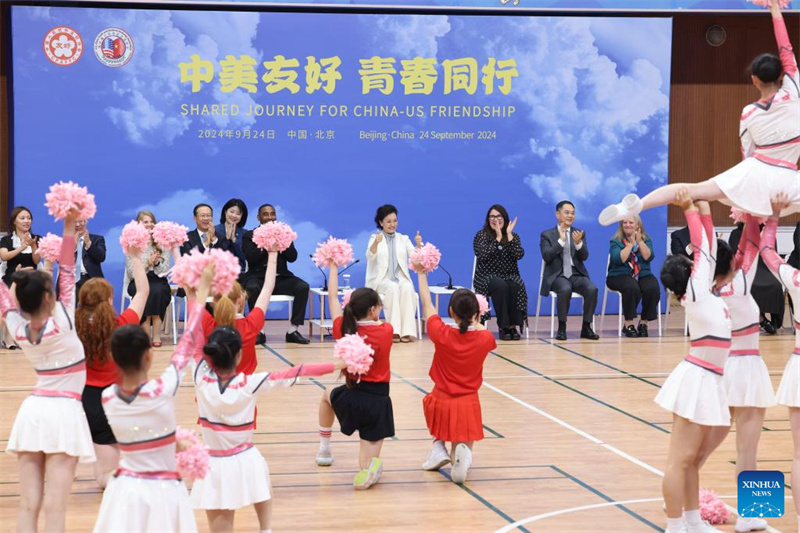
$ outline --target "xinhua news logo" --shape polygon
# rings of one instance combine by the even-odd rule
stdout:
[[[752,518],[775,518],[780,517],[784,514],[785,498],[785,485],[784,474],[779,471],[742,471],[738,477],[738,513],[741,517]]]

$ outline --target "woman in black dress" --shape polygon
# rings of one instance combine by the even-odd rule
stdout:
[[[513,232],[517,222],[517,218],[510,222],[506,208],[496,203],[487,212],[484,227],[476,233],[473,242],[476,264],[473,283],[475,292],[491,299],[497,318],[500,340],[519,340],[522,327],[527,323],[527,292],[519,271],[518,262],[525,255],[519,236]],[[482,318],[483,322],[491,317],[488,313]]]
[[[30,210],[23,206],[18,206],[11,211],[9,227],[12,233],[0,239],[0,260],[6,263],[6,270],[2,280],[7,286],[11,286],[11,276],[19,269],[36,269],[40,261],[40,256],[38,252],[38,241],[40,237],[31,232],[32,220],[32,215]]]

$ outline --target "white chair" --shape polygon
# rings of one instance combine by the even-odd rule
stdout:
[[[294,296],[284,295],[277,295],[273,294],[270,298],[270,305],[274,303],[284,302],[288,302],[288,319],[291,321],[294,300]],[[267,323],[266,320],[262,329],[262,333],[266,334]]]
[[[551,302],[550,327],[550,339],[554,338],[555,334],[555,320],[556,312],[555,310],[557,295],[554,291],[549,291],[548,297],[550,298]],[[541,264],[539,290],[538,289],[536,316],[536,322],[534,332],[535,335],[538,331],[538,319],[540,315],[541,300],[543,297],[541,294],[541,288],[543,281],[543,277],[545,266],[544,258]],[[582,295],[572,291],[571,298],[576,298],[583,299]],[[595,323],[595,318],[593,314],[592,321],[592,326],[594,329]]]
[[[471,279],[471,291],[475,292],[474,284],[474,280],[477,263],[477,257],[474,257],[473,265],[473,269]],[[527,309],[525,315],[525,319],[523,325],[524,333],[526,339],[529,339],[529,328],[527,314]],[[487,297],[487,301],[491,302],[491,297]],[[491,314],[490,317],[486,322],[491,322]],[[537,313],[538,315],[538,308]]]
[[[601,317],[600,330],[603,331],[604,322],[607,299],[609,292],[617,294],[619,298],[618,315],[618,336],[622,336],[623,315],[622,302],[622,292],[610,289],[606,284],[604,292],[603,300],[601,308]],[[657,315],[659,332],[659,336],[663,336],[662,329],[660,302],[657,308]],[[606,274],[610,265],[610,254],[608,255]]]
[[[173,343],[177,344],[178,339],[177,332],[177,313],[176,294],[178,287],[170,285],[171,293],[170,300],[162,326],[164,332],[168,331],[168,324],[172,330]],[[122,314],[126,307],[126,302],[133,299],[128,293],[128,286],[131,280],[128,275],[126,268],[123,268],[123,282],[121,290],[122,295],[120,301],[120,309],[119,313]]]
[[[668,324],[668,320],[670,313],[672,298],[676,296],[674,294],[672,291],[665,289],[667,295],[666,310],[664,320],[664,330],[667,330]],[[688,324],[688,317],[684,309],[684,330],[683,328],[684,335],[688,335],[689,331]]]

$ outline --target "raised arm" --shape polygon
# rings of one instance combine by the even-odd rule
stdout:
[[[298,253],[293,243],[283,252],[280,253],[288,263],[292,263],[296,261],[298,256]]]
[[[197,360],[198,354],[202,352],[204,341],[202,322],[205,303],[210,293],[210,289],[214,274],[214,263],[209,263],[203,271],[198,289],[189,303],[189,315],[186,321],[185,330],[170,360],[170,367],[174,366],[177,376],[176,390],[181,378],[183,369],[193,360]],[[194,291],[187,290],[187,295]],[[165,373],[170,371],[169,367]]]
[[[797,61],[793,51],[786,27],[779,4],[778,0],[771,0],[770,12],[772,16],[774,32],[779,51],[779,55],[785,75],[789,79],[784,79],[783,85],[787,90],[792,87],[795,95],[800,97],[800,76],[798,76],[798,70]]]
[[[103,236],[97,236],[96,240],[92,241],[88,233],[86,236],[90,241],[89,248],[86,249],[86,254],[90,256],[95,262],[100,263],[105,261],[107,253],[105,240]]]
[[[129,308],[133,310],[139,317],[143,317],[145,308],[149,295],[149,284],[142,260],[142,251],[138,249],[129,249],[129,263],[131,267],[130,272],[134,281],[136,293],[132,299]],[[122,287],[122,291],[127,291],[127,287]]]
[[[338,298],[338,266],[332,262],[329,266],[330,270],[328,288],[328,299],[331,317],[334,320],[344,314]]]
[[[59,275],[58,280],[60,297],[59,299],[66,309],[70,316],[74,315],[75,302],[75,251],[76,247],[75,234],[75,222],[77,218],[76,212],[71,211],[64,220],[64,226],[61,250],[59,260]]]
[[[513,255],[516,260],[521,260],[524,256],[525,252],[521,244],[521,239],[517,234],[513,234],[511,238],[509,238],[509,248]]]
[[[255,307],[259,308],[266,313],[276,282],[277,264],[278,254],[277,250],[269,250],[269,260],[267,266],[264,283],[257,299],[255,303]]]
[[[431,297],[428,281],[426,273],[415,269],[418,276],[419,292],[422,308],[423,315],[426,320],[438,314],[436,309],[433,304]]]

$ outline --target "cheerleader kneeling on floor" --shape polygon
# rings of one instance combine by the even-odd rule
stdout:
[[[731,323],[727,307],[723,300],[711,292],[715,269],[716,243],[708,202],[692,202],[687,187],[679,190],[674,203],[684,210],[695,252],[693,262],[682,256],[673,255],[666,259],[661,271],[661,280],[665,288],[674,292],[684,307],[691,327],[691,345],[688,356],[672,371],[655,399],[656,403],[673,413],[673,427],[662,489],[666,505],[668,533],[692,533],[718,531],[700,518],[699,503],[699,468],[713,449],[713,426],[730,426],[730,414],[722,378],[731,343]]]
[[[420,297],[429,337],[434,344],[435,350],[429,375],[434,383],[434,388],[422,401],[428,429],[434,438],[433,448],[423,466],[424,470],[437,470],[452,461],[451,480],[457,484],[465,483],[472,460],[473,442],[484,439],[480,400],[477,392],[482,383],[483,364],[489,352],[496,348],[495,337],[480,324],[480,308],[475,293],[466,289],[458,289],[451,296],[448,310],[450,317],[456,321],[455,327],[444,324],[432,302],[426,273],[418,271]],[[446,441],[452,443],[449,454],[445,446]]]

